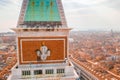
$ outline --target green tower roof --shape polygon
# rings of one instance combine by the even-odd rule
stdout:
[[[25,22],[30,22],[28,21],[33,22],[31,21],[36,22],[60,22],[61,21],[59,12],[56,0],[29,0],[26,11],[24,19]]]

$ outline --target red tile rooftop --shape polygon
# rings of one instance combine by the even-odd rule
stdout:
[[[84,65],[84,62],[80,62],[79,59],[78,61],[76,57],[74,58],[71,57],[71,61],[72,60],[84,68],[89,72],[95,76],[100,80],[105,80],[106,79],[110,80],[111,79],[112,80],[114,77],[114,80],[120,80],[120,76],[117,76],[112,73],[108,71],[106,71],[110,73],[108,73],[105,75],[106,74],[96,72],[94,69],[89,66],[88,67],[85,63]],[[87,66],[87,67],[86,68],[86,66]],[[92,71],[92,69],[93,69],[93,70]]]

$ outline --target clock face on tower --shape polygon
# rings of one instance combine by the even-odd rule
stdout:
[[[39,64],[46,63],[54,63],[63,62],[66,57],[67,57],[67,37],[43,37],[45,38],[41,37],[43,38],[39,37],[19,37],[18,40],[18,49],[19,55],[18,53],[19,59],[19,63],[22,64],[37,63],[37,64],[41,63]]]

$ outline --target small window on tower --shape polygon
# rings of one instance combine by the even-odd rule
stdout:
[[[41,75],[42,74],[42,70],[35,70],[34,73],[34,75]]]
[[[31,72],[29,71],[22,71],[22,76],[32,75],[31,74]]]
[[[65,70],[63,69],[57,69],[57,74],[64,73],[65,73]]]
[[[48,69],[44,72],[47,74],[53,74],[54,72],[54,70],[52,69]]]

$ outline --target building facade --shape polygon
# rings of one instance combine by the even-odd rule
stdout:
[[[78,77],[71,62],[69,61],[68,57],[69,53],[68,42],[68,37],[70,29],[67,26],[67,24],[65,18],[63,7],[61,1],[62,0],[23,0],[23,2],[17,27],[17,28],[12,29],[16,32],[17,40],[17,64],[12,68],[12,72],[8,80],[74,80],[78,79]]]

